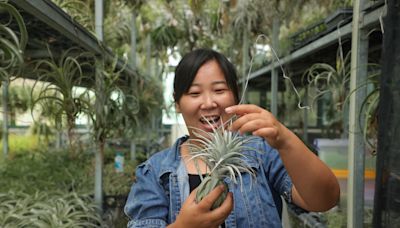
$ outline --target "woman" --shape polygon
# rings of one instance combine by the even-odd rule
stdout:
[[[125,208],[125,213],[131,218],[128,227],[217,227],[221,225],[227,227],[281,227],[281,211],[282,207],[281,196],[288,202],[309,211],[325,211],[336,205],[340,194],[338,183],[332,172],[303,143],[297,136],[275,119],[271,113],[255,105],[239,104],[239,97],[236,72],[233,65],[220,53],[207,49],[200,49],[191,52],[184,56],[176,68],[174,84],[174,95],[177,111],[181,113],[190,135],[182,137],[170,148],[155,154],[149,160],[138,166],[136,173],[136,182],[132,186]],[[228,130],[237,131],[241,134],[248,133],[257,136],[258,140],[247,145],[263,153],[253,152],[251,160],[246,161],[256,173],[256,179],[249,188],[251,180],[250,174],[243,174],[244,189],[227,180],[230,192],[220,207],[211,210],[213,203],[224,190],[223,184],[216,188],[197,204],[195,200],[196,187],[199,183],[198,168],[203,174],[207,172],[207,166],[200,161],[197,168],[190,158],[188,140],[198,138],[193,129],[200,129],[208,132],[229,119],[234,115],[238,116]]]

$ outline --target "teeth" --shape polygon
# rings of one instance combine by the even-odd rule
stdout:
[[[219,116],[211,116],[207,117],[203,117],[199,120],[204,123],[209,123],[207,122],[212,123],[213,123],[217,122],[220,118]]]

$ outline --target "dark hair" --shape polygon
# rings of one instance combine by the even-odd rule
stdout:
[[[236,103],[240,102],[239,101],[239,94],[237,82],[237,76],[236,71],[233,65],[225,56],[220,53],[210,49],[197,49],[185,55],[181,60],[175,70],[174,87],[174,98],[175,102],[179,101],[183,94],[187,93],[200,67],[209,61],[216,60],[221,69],[223,73],[228,86],[232,91],[234,95]]]

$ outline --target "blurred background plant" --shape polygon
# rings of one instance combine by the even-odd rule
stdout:
[[[32,89],[32,97],[34,97],[32,104],[32,115],[35,116],[33,110],[39,106],[41,114],[45,114],[48,118],[52,118],[54,122],[54,126],[61,132],[64,123],[66,123],[68,135],[68,140],[71,153],[71,156],[75,156],[79,148],[75,148],[78,143],[74,133],[75,123],[78,115],[88,111],[87,89],[77,94],[76,86],[81,85],[85,82],[91,80],[88,76],[84,75],[82,68],[91,63],[86,59],[92,55],[77,48],[71,48],[63,52],[58,61],[54,58],[50,49],[48,48],[50,59],[43,59],[36,61],[34,71],[39,77],[35,82]],[[37,91],[37,96],[33,96],[34,91]]]
[[[6,12],[9,17],[5,24],[1,23],[0,24],[0,78],[1,82],[9,81],[11,77],[18,75],[22,68],[24,62],[23,57],[23,52],[25,48],[28,41],[28,34],[22,17],[19,13],[17,9],[5,1],[1,0],[0,3],[0,9]],[[16,21],[18,26],[18,31],[12,30],[9,26],[12,21]]]
[[[311,102],[312,106],[316,106],[316,102],[321,102],[324,110],[323,112],[323,116],[318,116],[318,118],[322,118],[323,125],[330,135],[339,133],[339,135],[343,134],[345,127],[342,125],[346,122],[343,119],[347,112],[344,110],[346,98],[349,92],[350,73],[351,75],[350,66],[351,55],[349,51],[345,56],[341,47],[337,51],[336,65],[332,66],[326,63],[317,63],[312,65],[304,74],[305,79],[303,79],[307,84],[308,90],[311,97]]]
[[[7,227],[78,227],[102,227],[102,220],[96,210],[96,208],[91,199],[87,194],[67,193],[60,191],[43,191],[30,194],[13,190],[4,193],[0,193],[0,201],[2,202],[0,206],[0,227]]]

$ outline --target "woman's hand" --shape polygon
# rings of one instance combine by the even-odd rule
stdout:
[[[263,137],[271,146],[277,149],[288,173],[293,181],[294,186],[292,192],[292,198],[293,202],[304,209],[311,211],[325,211],[336,205],[340,196],[340,189],[336,177],[328,167],[313,153],[306,146],[297,136],[282,124],[268,111],[255,105],[249,105],[237,105],[226,108],[225,111],[230,114],[236,114],[239,118],[232,123],[231,130],[238,131],[241,133],[250,132],[254,135]]]
[[[270,145],[278,150],[284,146],[286,142],[284,135],[286,134],[287,128],[280,123],[270,112],[262,108],[255,105],[249,104],[245,104],[241,105],[237,105],[226,108],[225,111],[229,114],[236,114],[239,118],[233,122],[229,130],[238,131],[242,134],[246,132],[251,132],[253,135],[263,137]]]
[[[229,192],[225,200],[221,206],[213,210],[211,208],[213,204],[224,190],[224,186],[220,185],[212,191],[198,203],[195,202],[195,198],[197,189],[192,192],[184,203],[176,220],[174,224],[169,227],[174,227],[209,228],[216,228],[223,223],[233,209],[233,200],[232,193]]]

